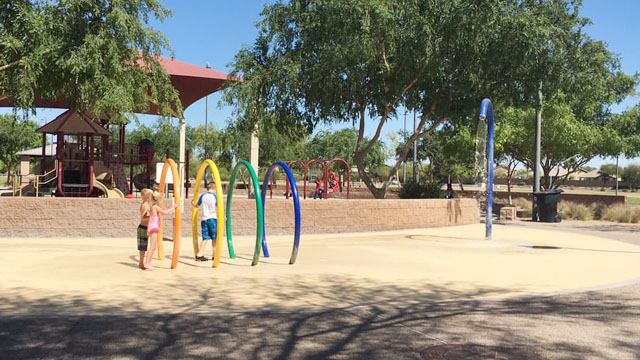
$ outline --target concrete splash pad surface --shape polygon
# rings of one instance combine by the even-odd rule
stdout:
[[[240,237],[233,240],[238,258],[229,260],[225,243],[220,267],[212,270],[210,262],[194,262],[191,239],[183,238],[178,269],[169,270],[170,260],[154,261],[157,271],[140,271],[137,267],[137,253],[134,239],[0,239],[0,315],[72,315],[121,314],[146,312],[158,314],[187,313],[200,314],[257,311],[289,311],[294,309],[343,308],[371,306],[391,309],[409,304],[508,297],[577,290],[633,281],[640,278],[640,246],[590,236],[543,230],[496,226],[493,241],[482,240],[483,225],[470,225],[457,227],[341,235],[303,236],[297,262],[293,267],[287,264],[291,249],[292,235],[268,238],[272,258],[262,259],[257,267],[250,266],[254,237]],[[165,252],[170,254],[171,242],[165,242]]]

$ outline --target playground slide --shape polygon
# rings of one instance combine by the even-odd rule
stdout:
[[[124,195],[119,189],[108,186],[105,184],[97,180],[94,180],[94,187],[97,188],[103,192],[107,198],[124,198]]]

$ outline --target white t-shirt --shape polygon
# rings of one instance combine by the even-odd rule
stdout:
[[[202,220],[217,219],[217,198],[215,194],[211,192],[206,192],[199,197],[197,204],[198,206],[202,206]]]

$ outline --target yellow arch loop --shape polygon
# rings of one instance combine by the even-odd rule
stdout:
[[[162,170],[158,190],[164,198],[164,192],[167,172],[170,168],[172,173],[174,189],[174,204],[180,204],[181,196],[180,191],[181,187],[179,183],[180,179],[175,162],[170,158],[165,161]],[[180,209],[176,209],[173,221],[173,248],[171,265],[171,269],[176,269],[179,258],[181,234],[181,213]],[[163,227],[161,222],[158,234],[158,258],[163,261],[164,258],[163,241]]]
[[[213,264],[213,268],[218,267],[220,259],[224,227],[221,221],[224,221],[224,214],[223,195],[220,176],[216,165],[211,159],[206,159],[201,165],[198,171],[195,183],[194,195],[193,196],[194,201],[198,200],[200,184],[204,175],[204,173],[207,167],[210,169],[213,175],[216,189],[217,203],[217,236],[215,254]],[[194,252],[194,256],[197,256],[199,250],[197,220],[198,208],[196,205],[192,210],[192,232]]]

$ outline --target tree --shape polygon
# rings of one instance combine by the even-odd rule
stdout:
[[[638,187],[639,182],[640,184],[640,165],[635,164],[631,164],[624,168],[624,171],[622,179],[627,182],[631,183],[631,190],[636,190]]]
[[[133,143],[137,143],[143,139],[147,139],[153,142],[156,152],[160,157],[164,156],[165,152],[169,150],[169,157],[174,158],[178,155],[179,149],[179,143],[178,139],[175,135],[179,130],[179,125],[175,124],[173,118],[161,117],[150,126],[146,126],[136,119],[136,128],[128,132],[126,139]],[[186,150],[193,151],[196,146],[193,133],[194,128],[187,126],[186,131]]]
[[[430,134],[445,122],[453,122],[476,113],[482,96],[500,94],[515,73],[505,68],[514,62],[506,59],[511,52],[495,51],[511,40],[514,32],[530,34],[526,22],[520,21],[519,26],[513,27],[513,18],[519,18],[520,2],[448,0],[425,1],[415,0],[392,1],[372,0],[347,1],[337,0],[294,0],[265,6],[259,26],[260,33],[253,46],[241,50],[235,57],[233,74],[244,78],[244,82],[230,85],[224,93],[224,102],[234,105],[238,120],[254,124],[260,119],[267,117],[281,129],[306,127],[310,131],[319,123],[329,124],[338,122],[357,123],[358,138],[355,144],[354,160],[361,178],[376,198],[384,198],[391,177],[406,157],[413,142]],[[386,122],[397,115],[400,109],[419,112],[419,124],[400,152],[386,181],[378,189],[366,171],[365,160],[379,139]],[[367,141],[364,136],[367,123],[375,127],[374,135]]]
[[[617,168],[615,164],[603,164],[598,172],[599,174],[599,178],[603,181],[603,185],[601,186],[605,187],[607,182],[608,181],[612,179],[616,176],[621,177],[623,173],[623,168],[618,166]]]
[[[15,115],[10,115],[4,114],[0,116],[0,160],[7,169],[7,182],[10,182],[11,171],[15,169],[19,161],[17,152],[34,147],[38,146],[40,137],[35,131],[38,127],[38,124],[29,120],[18,120]]]
[[[307,142],[308,157],[316,159],[326,159],[341,158],[353,165],[355,153],[355,145],[358,138],[358,134],[356,130],[349,128],[336,131],[320,131]],[[364,161],[365,168],[369,170],[382,166],[386,159],[386,147],[383,141],[377,141],[374,146]]]
[[[13,98],[17,108],[26,109],[33,108],[36,96],[46,100],[64,100],[73,109],[96,115],[104,112],[119,115],[148,109],[150,102],[158,106],[163,115],[181,116],[182,108],[168,75],[155,56],[169,48],[168,40],[159,32],[149,26],[150,19],[164,20],[171,12],[156,0],[99,0],[91,1],[79,0],[49,1],[13,0],[0,3],[0,98]],[[125,121],[123,117],[115,116],[114,121]]]
[[[603,126],[591,121],[584,121],[577,118],[570,105],[566,103],[564,95],[559,94],[544,104],[543,109],[546,116],[541,128],[543,133],[541,154],[543,177],[543,185],[545,189],[556,188],[572,174],[578,171],[592,159],[606,152],[606,140],[608,135]],[[532,120],[535,116],[535,109],[509,108],[498,110],[496,118],[501,120],[496,128],[496,138],[499,142],[503,154],[519,161],[532,170],[535,163],[534,151],[529,140],[535,135],[535,125]],[[560,167],[566,168],[567,172],[560,181],[552,183],[551,179],[553,175],[552,170]]]

